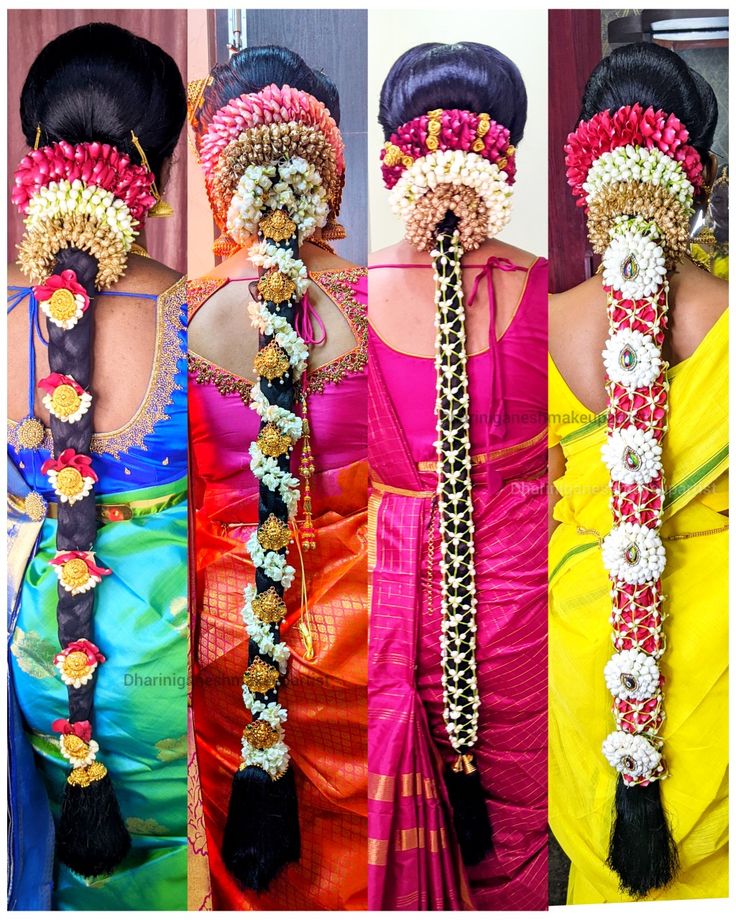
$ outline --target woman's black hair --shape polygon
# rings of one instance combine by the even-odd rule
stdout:
[[[132,163],[140,163],[140,157],[132,144],[131,131],[135,132],[159,183],[162,167],[172,154],[180,136],[186,115],[186,94],[181,74],[173,58],[151,42],[111,23],[90,23],[63,33],[45,46],[32,64],[21,93],[20,112],[23,132],[28,146],[33,146],[40,125],[40,145],[62,140],[72,144],[94,141],[110,144],[131,156]]]
[[[176,62],[156,45],[114,25],[94,22],[61,34],[43,48],[31,67],[21,93],[20,114],[27,143],[33,147],[39,125],[41,145],[61,140],[73,144],[96,142],[111,144],[140,164],[140,156],[133,145],[131,132],[135,132],[158,180],[162,167],[175,148],[186,116],[186,94]],[[66,782],[56,836],[58,858],[78,874],[91,877],[110,872],[124,858],[132,842],[120,811],[110,776],[107,772],[102,778],[86,784]],[[91,390],[93,357],[93,311],[97,291],[98,260],[91,253],[70,245],[57,251],[53,274],[71,269],[89,297],[89,308],[70,330],[48,323],[50,370],[72,377],[84,390]],[[58,551],[92,552],[98,528],[94,491],[74,503],[58,503],[56,537]],[[80,638],[94,639],[95,590],[72,595],[59,583],[57,607],[58,638],[61,650]],[[54,458],[67,449],[90,456],[94,413],[92,408],[72,423],[50,416]],[[71,722],[93,721],[95,677],[85,684],[67,687]]]
[[[394,64],[384,82],[380,96],[379,119],[386,140],[402,124],[437,108],[466,110],[486,114],[509,130],[511,143],[515,145],[522,139],[527,115],[527,95],[523,79],[517,66],[501,52],[489,46],[474,42],[462,42],[452,44],[426,43],[407,50]]]
[[[257,93],[270,84],[285,85],[309,93],[326,106],[338,126],[340,122],[340,106],[338,90],[335,85],[323,72],[314,70],[295,52],[284,46],[251,46],[235,54],[227,63],[215,65],[211,73],[211,82],[205,90],[202,105],[197,114],[201,134],[205,131],[214,114],[229,101],[247,93]]]
[[[614,111],[624,106],[638,103],[644,108],[652,107],[676,116],[688,130],[690,137],[689,142],[703,157],[709,153],[718,119],[718,106],[714,91],[704,78],[688,66],[682,58],[673,51],[652,43],[633,43],[616,49],[599,63],[589,78],[584,91],[579,121],[587,121],[597,113],[607,110]]]

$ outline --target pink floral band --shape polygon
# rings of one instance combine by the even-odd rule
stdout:
[[[225,147],[249,128],[261,125],[297,123],[318,128],[333,149],[338,174],[342,175],[345,171],[344,144],[337,125],[326,106],[310,94],[285,85],[280,87],[273,83],[256,93],[248,93],[231,100],[214,115],[201,139],[199,147],[200,161],[206,177],[211,173]]]
[[[381,151],[382,172],[386,188],[393,189],[404,171],[418,159],[438,150],[458,150],[475,154],[499,166],[507,175],[509,184],[513,184],[515,176],[515,148],[510,145],[510,133],[508,129],[491,119],[488,114],[456,109],[445,110],[437,109],[401,125],[391,136]]]
[[[89,142],[74,145],[61,141],[29,152],[22,160],[15,173],[11,199],[21,213],[25,214],[32,198],[43,188],[54,182],[65,180],[71,183],[77,180],[112,193],[114,197],[124,202],[133,218],[140,223],[156,202],[156,198],[150,193],[155,176],[143,166],[131,163],[130,157],[108,144]]]
[[[565,148],[567,180],[577,198],[585,198],[584,184],[592,164],[603,154],[629,145],[649,149],[657,149],[682,165],[684,172],[695,189],[702,185],[702,161],[696,149],[687,144],[689,133],[676,116],[650,107],[645,110],[638,102],[619,109],[612,113],[608,110],[594,115],[590,120],[580,123],[575,131],[569,134]]]

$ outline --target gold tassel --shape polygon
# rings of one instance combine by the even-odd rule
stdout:
[[[311,621],[308,604],[308,595],[306,581],[306,571],[302,551],[300,534],[297,527],[292,523],[295,541],[300,558],[301,576],[301,597],[302,613],[298,625],[298,630],[304,646],[304,658],[307,660],[313,660],[316,654],[315,649],[314,637],[310,627]]]
[[[160,195],[154,178],[151,185],[151,193],[157,201],[147,214],[152,217],[171,217],[174,213],[174,208]],[[142,166],[153,174],[144,151],[136,134],[131,129],[131,136],[132,142],[140,157]]]
[[[315,471],[314,460],[311,448],[310,430],[308,418],[306,394],[303,388],[302,399],[303,444],[299,470],[303,483],[303,502],[304,520],[302,525],[301,532],[304,548],[311,550],[316,549],[316,533],[313,526],[312,509],[311,479]]]
[[[476,772],[476,768],[474,765],[472,754],[463,754],[458,756],[452,767],[452,771],[456,773],[472,774]]]

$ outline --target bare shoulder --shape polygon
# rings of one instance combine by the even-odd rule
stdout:
[[[484,261],[488,258],[493,256],[501,258],[505,258],[519,266],[529,269],[538,261],[538,256],[530,252],[497,239],[487,241],[475,252],[470,256]]]
[[[248,328],[246,317],[246,306],[250,299],[247,282],[234,282],[225,284],[214,291],[190,321],[188,328],[188,340],[190,349],[200,354],[208,354],[208,350],[212,348],[213,341],[225,340],[235,332],[245,334]]]
[[[128,261],[128,268],[125,274],[114,287],[119,289],[137,293],[160,294],[165,292],[181,279],[182,273],[152,259],[131,254]]]
[[[549,346],[552,357],[556,364],[565,362],[565,358],[568,353],[581,355],[581,347],[599,341],[607,327],[605,294],[600,279],[595,276],[565,292],[549,296]]]

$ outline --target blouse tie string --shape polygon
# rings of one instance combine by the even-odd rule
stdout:
[[[470,308],[475,301],[484,278],[486,282],[489,312],[488,354],[490,367],[489,372],[490,383],[489,418],[488,424],[484,425],[486,458],[490,457],[492,441],[496,443],[505,437],[507,422],[503,386],[500,349],[496,334],[496,321],[497,307],[493,279],[493,270],[497,269],[504,272],[527,271],[522,267],[517,265],[506,258],[491,256],[476,274],[467,301]],[[487,484],[492,493],[498,491],[502,484],[502,478],[488,458],[485,463],[487,470]]]

